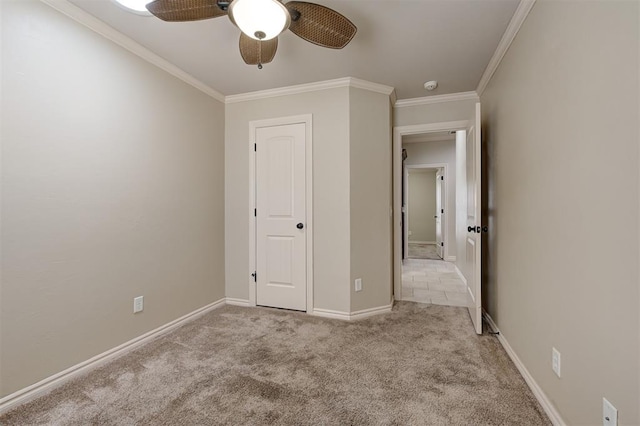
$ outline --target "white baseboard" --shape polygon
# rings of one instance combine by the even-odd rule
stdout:
[[[230,298],[223,298],[172,321],[133,339],[62,371],[0,399],[0,415],[21,404],[26,403],[46,393],[78,376],[103,365],[117,357],[121,356],[158,337],[180,326],[201,316],[214,309],[228,304],[238,306],[249,306],[249,300]],[[393,300],[389,305],[357,311],[351,313],[347,312],[319,309],[315,309],[310,313],[315,316],[347,320],[361,319],[379,314],[391,312],[393,304]]]
[[[125,354],[157,337],[163,335],[187,322],[195,319],[218,307],[224,306],[226,300],[223,298],[172,321],[133,339],[62,371],[40,381],[32,385],[6,396],[0,400],[0,415],[19,405],[30,401],[50,391],[68,381],[84,373],[89,370],[94,369],[104,364],[117,357]]]
[[[314,309],[310,314],[315,316],[338,319],[343,320],[354,320],[361,319],[380,314],[392,312],[393,302],[388,305],[366,309],[349,313],[349,312],[329,310],[323,309]]]
[[[389,305],[362,310],[349,313],[349,312],[321,309],[313,309],[308,312],[311,315],[322,317],[346,320],[360,319],[379,314],[391,312],[393,305],[393,300]],[[244,299],[226,298],[225,300],[226,304],[245,307],[250,307],[249,301]]]
[[[350,319],[350,313],[342,311],[339,311],[316,308],[309,312],[309,314],[316,316],[335,319],[348,320]]]
[[[445,260],[449,262],[456,262],[457,259],[456,256],[447,256]]]
[[[408,243],[423,244],[435,245],[438,244],[434,241],[421,241],[409,240]]]
[[[463,282],[466,286],[467,285],[467,281],[466,279],[460,270],[457,265],[453,265],[455,266],[455,270],[459,277]]]
[[[566,423],[565,423],[557,410],[529,372],[510,345],[503,334],[499,330],[490,315],[483,309],[483,314],[487,322],[493,330],[494,332],[498,332],[497,337],[499,341],[515,365],[536,398],[541,405],[547,415],[554,426],[566,426]]]
[[[244,299],[232,298],[226,297],[225,299],[225,303],[229,305],[248,307],[250,306],[249,301],[249,300]]]
[[[383,306],[371,308],[353,312],[350,315],[350,319],[352,320],[365,318],[380,314],[392,312],[393,302],[391,304]]]

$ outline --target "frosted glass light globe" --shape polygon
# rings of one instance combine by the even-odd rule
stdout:
[[[146,5],[154,0],[113,0],[117,3],[126,9],[134,12],[139,14],[151,16],[150,12],[146,9]]]
[[[269,40],[276,37],[290,25],[290,14],[283,4],[276,0],[234,0],[229,7],[229,15],[231,19],[240,29],[243,33],[252,38],[258,40]]]

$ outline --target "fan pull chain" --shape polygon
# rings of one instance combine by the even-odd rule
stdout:
[[[263,42],[262,41],[266,36],[267,35],[263,32],[261,31],[257,31],[253,34],[257,37],[259,45],[258,46],[258,69],[262,69],[263,68],[262,63],[262,46]]]

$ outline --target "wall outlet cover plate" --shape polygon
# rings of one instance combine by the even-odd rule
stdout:
[[[554,347],[552,349],[552,369],[557,376],[561,378],[561,355],[559,351]]]
[[[133,312],[136,313],[143,311],[144,305],[143,300],[143,296],[139,296],[139,297],[134,298],[134,305]]]

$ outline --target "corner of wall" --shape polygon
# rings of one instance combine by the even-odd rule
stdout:
[[[390,117],[391,103],[388,95],[358,88],[350,88],[349,104],[350,192],[350,277],[349,288],[351,312],[361,312],[388,306],[391,300],[392,290],[392,246],[390,213],[391,199],[391,124]],[[362,279],[362,290],[355,292],[355,279]]]

